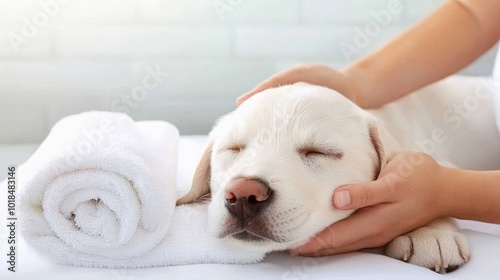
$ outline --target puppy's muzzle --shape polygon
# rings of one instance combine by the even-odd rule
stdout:
[[[272,200],[273,192],[266,182],[257,178],[237,178],[231,180],[228,184],[225,191],[225,206],[231,215],[237,218],[240,226],[245,227],[245,222],[250,218],[257,216]]]

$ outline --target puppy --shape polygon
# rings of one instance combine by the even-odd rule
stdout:
[[[189,203],[209,193],[212,197],[208,207],[210,231],[216,236],[236,245],[268,252],[295,248],[305,243],[317,233],[332,224],[349,216],[353,211],[337,210],[332,206],[331,197],[337,187],[347,184],[368,182],[376,179],[380,171],[391,158],[403,148],[398,144],[370,113],[361,109],[339,93],[327,88],[300,83],[292,85],[269,89],[250,98],[236,110],[220,119],[209,136],[209,143],[196,170],[190,191],[178,200],[178,204]],[[468,247],[464,236],[460,234],[449,219],[442,219],[397,238],[387,246],[386,252],[388,256],[442,272],[462,265],[468,260]]]

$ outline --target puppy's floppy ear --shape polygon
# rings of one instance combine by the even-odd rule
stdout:
[[[210,176],[211,168],[210,164],[212,151],[213,141],[210,141],[203,154],[194,174],[191,188],[188,193],[183,196],[177,200],[176,205],[186,204],[194,201],[210,192]]]
[[[400,149],[400,145],[396,141],[389,133],[384,126],[379,123],[375,118],[369,118],[368,123],[369,135],[378,157],[378,165],[375,171],[376,178],[385,166],[396,154]]]

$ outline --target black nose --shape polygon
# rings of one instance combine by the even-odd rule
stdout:
[[[260,179],[250,178],[237,178],[230,181],[227,186],[225,192],[225,206],[228,210],[230,214],[234,216],[243,224],[246,219],[257,216],[261,210],[267,206],[270,202],[272,197],[272,192],[267,183]]]

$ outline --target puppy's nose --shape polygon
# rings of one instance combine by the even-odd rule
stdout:
[[[237,217],[242,223],[246,217],[247,218],[255,216],[268,204],[272,195],[272,191],[264,181],[256,178],[238,178],[230,181],[227,186],[225,192],[225,200],[226,198],[225,206],[232,215]]]

